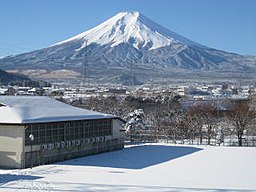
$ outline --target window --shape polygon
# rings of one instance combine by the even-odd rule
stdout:
[[[81,121],[61,122],[48,123],[32,124],[28,125],[25,131],[25,145],[31,145],[31,140],[30,142],[29,136],[31,133],[34,135],[34,139],[33,144],[39,144],[52,143],[64,141],[70,141],[79,139],[83,139],[110,135],[112,134],[112,120],[110,119],[97,120],[99,119],[95,120],[85,120]]]

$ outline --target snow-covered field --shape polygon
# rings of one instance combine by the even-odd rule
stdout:
[[[6,192],[13,191],[56,191],[60,192],[77,191],[136,191],[147,192],[151,191],[190,192],[200,191],[221,192],[233,191],[238,192],[256,191],[256,148],[234,147],[190,146],[175,145],[155,144],[147,144],[127,147],[123,150],[86,157],[54,164],[36,167],[32,169],[18,170],[0,170],[0,191]]]

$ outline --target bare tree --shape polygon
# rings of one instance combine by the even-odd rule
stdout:
[[[242,141],[245,130],[248,128],[253,121],[255,117],[255,110],[252,108],[250,106],[248,101],[235,101],[237,102],[232,102],[231,109],[228,111],[227,116],[228,120],[234,127],[238,140],[239,147],[240,146],[242,146]]]
[[[195,139],[198,128],[198,120],[196,114],[193,114],[192,111],[188,111],[190,112],[185,113],[184,118],[184,123],[187,128],[187,138],[190,139],[191,143],[193,144]]]
[[[187,122],[191,125],[197,130],[199,136],[200,144],[202,144],[203,137],[204,133],[204,128],[206,131],[207,138],[207,142],[208,146],[211,142],[211,139],[213,134],[213,130],[216,124],[216,118],[218,113],[217,112],[217,108],[213,105],[209,103],[207,104],[202,104],[204,103],[193,106],[191,106],[188,110],[188,115]]]
[[[202,118],[201,107],[199,106],[191,106],[188,110],[187,112],[188,116],[188,121],[187,121],[190,125],[192,124],[194,128],[194,134],[199,136],[199,143],[202,144],[203,136],[203,123]]]

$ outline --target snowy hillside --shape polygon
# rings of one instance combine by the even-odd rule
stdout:
[[[0,59],[0,68],[6,70],[10,70],[29,75],[34,78],[59,79],[63,77],[63,70],[69,73],[64,77],[76,80],[82,75],[83,67],[83,61],[87,60],[88,73],[91,78],[107,82],[118,81],[121,77],[129,75],[132,64],[133,76],[137,78],[139,82],[147,82],[153,80],[169,79],[174,80],[178,79],[193,80],[197,79],[199,81],[208,79],[211,80],[232,78],[236,78],[242,74],[249,79],[254,79],[256,71],[256,57],[252,56],[244,56],[210,48],[194,42],[176,33],[161,26],[140,13],[136,12],[121,12],[97,26],[80,34],[46,48],[15,56],[11,56]]]
[[[122,191],[161,192],[194,192],[198,191],[219,192],[251,192],[256,191],[256,167],[255,160],[256,148],[238,147],[186,146],[156,144],[148,144],[126,148],[123,150],[96,155],[63,162],[55,164],[36,167],[32,169],[18,170],[0,170],[0,192],[21,191],[40,191],[44,192],[49,191],[57,192],[68,191],[105,191],[118,192]]]

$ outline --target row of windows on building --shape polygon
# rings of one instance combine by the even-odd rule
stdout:
[[[100,120],[87,120],[81,121],[59,122],[49,123],[31,124],[27,125],[27,127],[25,131],[25,145],[51,143],[64,141],[68,141],[82,139],[96,137],[100,137],[110,135],[112,135],[112,120],[110,119],[104,119]],[[30,134],[33,134],[34,138],[34,139],[31,143],[31,141],[29,137]]]

